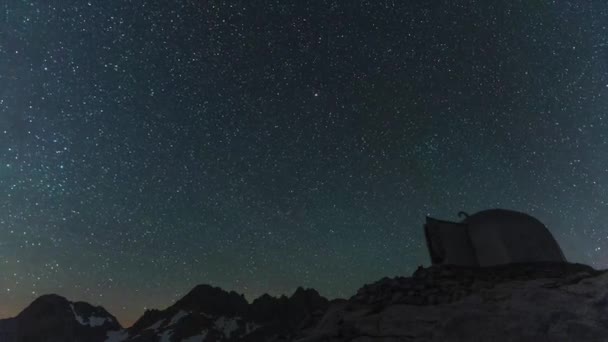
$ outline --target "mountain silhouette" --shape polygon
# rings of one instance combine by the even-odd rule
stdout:
[[[463,341],[480,340],[503,341],[553,341],[564,340],[605,341],[608,331],[606,307],[608,303],[608,273],[585,265],[562,262],[534,262],[482,267],[439,265],[417,269],[411,277],[386,278],[364,286],[351,299],[329,301],[313,289],[298,288],[291,296],[274,297],[266,294],[248,303],[242,294],[207,285],[198,285],[174,304],[163,310],[148,310],[131,327],[123,329],[113,316],[104,309],[82,302],[73,302],[56,295],[41,296],[14,318],[0,320],[0,342],[78,342],[82,341],[129,342],[254,342],[431,341]]]

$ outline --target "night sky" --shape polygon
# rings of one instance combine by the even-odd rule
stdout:
[[[315,1],[285,1],[3,0],[0,4],[0,318],[15,315],[39,294],[54,293],[106,307],[128,326],[148,308],[165,308],[197,284],[206,283],[242,293],[250,300],[263,293],[291,294],[297,286],[313,287],[329,298],[351,296],[361,286],[385,276],[408,275],[419,265],[430,264],[421,229],[426,215],[455,220],[457,212],[499,207],[530,212],[550,227],[569,260],[608,268],[608,1],[593,1]]]

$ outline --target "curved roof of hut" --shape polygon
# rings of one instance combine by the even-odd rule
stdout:
[[[503,209],[491,209],[478,212],[472,215],[467,215],[465,219],[461,222],[470,225],[483,225],[502,222],[517,222],[521,224],[524,223],[529,226],[547,229],[543,223],[531,215],[516,211]]]

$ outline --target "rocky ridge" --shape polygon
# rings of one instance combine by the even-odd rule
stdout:
[[[398,341],[565,341],[569,340],[606,341],[608,334],[608,274],[585,265],[564,263],[529,263],[480,268],[471,268],[448,266],[436,266],[418,269],[411,277],[386,278],[362,288],[351,299],[330,308],[317,327],[299,342],[328,342],[347,341],[358,342],[381,341],[391,342]]]
[[[126,341],[134,342],[185,341],[191,342],[198,341],[292,341],[302,336],[304,331],[315,326],[329,306],[329,301],[318,294],[315,290],[298,288],[291,297],[284,296],[277,298],[265,294],[249,304],[242,295],[206,285],[199,285],[173,305],[164,310],[149,310],[130,328],[121,331],[111,332],[108,336],[109,342]]]
[[[363,286],[350,301],[354,303],[386,306],[391,304],[426,305],[445,304],[457,301],[467,296],[485,289],[490,289],[502,283],[517,281],[528,281],[536,279],[554,279],[554,286],[576,282],[581,279],[603,273],[585,265],[565,263],[523,263],[480,268],[452,266],[448,265],[434,266],[427,268],[419,267],[411,277],[385,278],[375,283]],[[544,286],[552,286],[548,284]]]

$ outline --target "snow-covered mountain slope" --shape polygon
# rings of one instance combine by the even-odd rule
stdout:
[[[37,342],[59,341],[63,342],[74,341],[104,341],[108,331],[118,330],[122,328],[117,320],[102,307],[96,307],[84,302],[71,302],[61,296],[53,295],[45,295],[38,298],[33,302],[16,317],[8,320],[0,320],[0,342],[18,342],[22,341]]]

